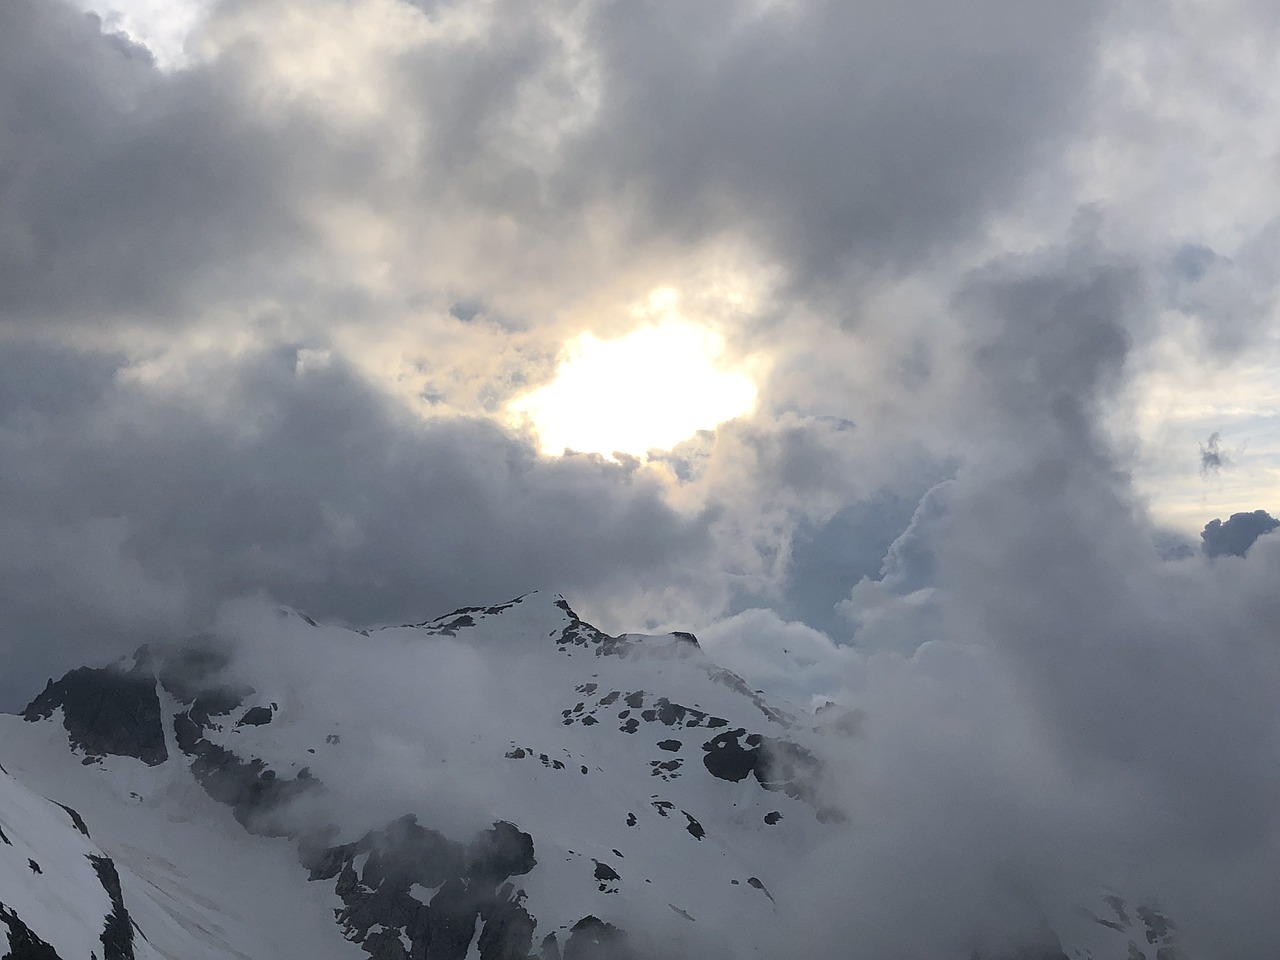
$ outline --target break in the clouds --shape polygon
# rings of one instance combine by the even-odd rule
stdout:
[[[11,0],[0,10],[0,690],[9,707],[64,666],[209,625],[222,602],[257,591],[322,618],[354,625],[419,618],[548,586],[605,629],[694,628],[726,663],[802,706],[829,698],[859,706],[867,720],[841,777],[882,818],[810,870],[815,891],[814,952],[857,938],[881,955],[916,955],[945,943],[971,914],[970,878],[1016,875],[1041,894],[1102,881],[1160,893],[1212,956],[1254,957],[1275,941],[1275,655],[1276,535],[1226,543],[1280,488],[1276,139],[1278,17],[1252,0],[1095,3],[775,0],[517,3],[294,0],[94,8],[53,0]],[[626,343],[665,321],[719,346],[718,369],[749,378],[754,399],[690,421],[689,432],[556,458],[535,424],[511,426],[510,410],[554,385],[577,343]],[[707,384],[696,366],[630,351],[632,364],[559,412],[561,428],[583,408],[686,411]]]

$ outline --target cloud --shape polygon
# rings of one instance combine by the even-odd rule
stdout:
[[[1207,524],[1201,534],[1203,552],[1209,558],[1227,555],[1244,557],[1259,537],[1277,528],[1280,523],[1263,509],[1249,513],[1235,513],[1225,522],[1220,519],[1214,519]]]
[[[744,611],[719,622],[699,635],[699,641],[711,659],[740,675],[754,688],[763,688],[773,698],[780,698],[805,709],[811,710],[839,697],[843,690],[838,686],[855,656],[850,648],[835,644],[829,637],[803,623],[783,621],[774,611],[756,608]]]
[[[1276,895],[1271,827],[1280,787],[1272,697],[1280,666],[1273,638],[1274,592],[1264,586],[1280,558],[1267,539],[1228,574],[1196,557],[1169,562],[1102,426],[1100,411],[1117,384],[1129,347],[1147,325],[1142,279],[1089,243],[993,265],[975,275],[956,301],[972,332],[973,391],[962,415],[981,417],[985,439],[939,500],[922,511],[889,557],[932,557],[896,588],[893,562],[880,581],[864,581],[845,606],[858,626],[848,702],[866,713],[865,739],[849,748],[846,791],[865,812],[861,833],[833,850],[820,875],[837,886],[814,913],[865,901],[836,936],[889,951],[953,944],[967,918],[983,914],[985,898],[1011,878],[1044,911],[1092,885],[1113,884],[1135,896],[1155,896],[1180,919],[1198,953],[1250,957],[1277,933],[1263,905]],[[922,929],[902,929],[910,909],[934,919]]]
[[[466,602],[488,602],[544,585],[572,593],[669,579],[671,565],[697,565],[709,547],[708,516],[673,512],[654,478],[588,457],[547,461],[488,421],[422,421],[399,408],[340,362],[301,364],[295,351],[280,351],[186,368],[181,388],[143,382],[116,358],[87,356],[44,346],[10,344],[1,361],[11,391],[0,411],[0,447],[5,464],[0,565],[6,571],[5,698],[29,694],[36,672],[101,658],[140,637],[199,630],[222,599],[260,590],[315,616],[361,625],[431,616]]]
[[[0,110],[6,148],[6,200],[0,222],[0,327],[30,332],[55,324],[97,328],[110,321],[125,327],[144,319],[191,317],[200,298],[213,296],[226,270],[241,274],[241,283],[260,281],[278,244],[302,232],[289,200],[305,177],[294,163],[315,131],[296,128],[286,150],[278,134],[268,134],[239,104],[234,78],[208,73],[162,75],[135,49],[101,32],[100,23],[65,4],[19,0],[0,11],[4,69]]]
[[[1220,472],[1223,467],[1230,464],[1230,459],[1220,450],[1220,435],[1216,430],[1200,447],[1201,470],[1204,475]]]
[[[603,123],[585,132],[578,167],[588,184],[639,191],[649,216],[666,229],[696,235],[744,224],[801,276],[836,276],[848,260],[905,265],[939,242],[971,228],[989,204],[1007,199],[1028,164],[1067,130],[1091,63],[1098,6],[987,2],[961,11],[945,3],[915,0],[905,6],[817,3],[756,5],[721,1],[693,15],[679,4],[602,3],[588,24],[593,47],[599,51]]]
[[[5,6],[4,37],[13,50],[0,115],[10,131],[0,313],[11,324],[182,324],[204,324],[217,304],[306,310],[312,330],[349,324],[352,303],[362,303],[365,328],[462,301],[481,303],[525,326],[546,325],[569,307],[688,279],[714,261],[792,276],[837,278],[849,262],[909,264],[925,251],[980,227],[985,211],[1010,198],[1026,168],[1069,129],[1083,94],[1100,7],[990,0],[961,14],[932,0],[915,0],[908,11],[819,3],[766,9],[727,0],[694,16],[670,4],[557,4],[533,14],[518,3],[419,8],[400,2],[219,4],[189,45],[205,52],[186,69],[163,73],[67,5],[23,1]],[[618,322],[597,315],[602,334]],[[672,278],[673,253],[687,262]]]

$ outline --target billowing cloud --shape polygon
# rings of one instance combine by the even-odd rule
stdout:
[[[905,5],[716,3],[693,14],[677,3],[603,3],[588,25],[599,55],[605,121],[583,138],[589,148],[584,173],[640,189],[649,217],[696,235],[745,222],[801,273],[829,273],[851,257],[870,263],[909,263],[934,244],[972,226],[987,204],[1006,198],[1028,163],[1068,129],[1090,68],[1098,7],[1089,3],[1068,9],[1049,3],[1016,4],[995,0],[962,10],[930,0],[915,0]]]
[[[421,8],[402,3],[218,5],[189,46],[205,54],[186,70],[160,72],[145,53],[67,6],[23,1],[6,7],[5,121],[11,174],[5,209],[5,314],[10,319],[200,322],[217,302],[260,305],[283,297],[330,325],[355,306],[391,315],[469,300],[528,325],[617,291],[660,280],[677,250],[698,270],[719,258],[758,268],[759,254],[776,259],[783,276],[838,275],[850,261],[908,263],[939,243],[980,225],[986,205],[1007,199],[1039,152],[1068,131],[1086,86],[1098,9],[993,0],[963,14],[928,0],[892,11],[824,3],[794,6],[725,2],[694,15],[668,4],[562,3],[532,11],[518,4]]]
[[[1125,328],[1144,317],[1133,278],[1076,249],[1028,264],[998,265],[978,276],[961,301],[975,309],[975,363],[986,374],[977,390],[990,439],[914,530],[889,556],[918,555],[926,544],[936,566],[926,593],[910,578],[896,591],[893,563],[880,582],[855,589],[846,610],[857,619],[860,662],[851,672],[851,702],[866,710],[867,742],[851,752],[851,769],[874,782],[889,810],[910,798],[911,809],[851,841],[858,856],[889,855],[875,844],[891,841],[899,875],[917,891],[880,892],[874,908],[850,918],[850,935],[893,949],[928,941],[932,930],[904,936],[897,924],[906,902],[939,904],[938,929],[946,929],[946,908],[985,896],[1005,876],[1052,904],[1070,887],[1104,882],[1151,892],[1183,917],[1201,951],[1223,955],[1230,931],[1248,927],[1227,955],[1250,957],[1276,934],[1262,905],[1275,895],[1271,834],[1280,787],[1271,690],[1280,667],[1271,626],[1277,553],[1265,539],[1229,573],[1196,557],[1168,562],[1156,550],[1154,531],[1100,430],[1097,408],[1115,386],[1130,340]],[[888,867],[848,871],[858,893],[873,888]],[[854,778],[852,793],[872,788]]]
[[[3,526],[5,697],[27,694],[38,675],[149,637],[199,630],[222,599],[260,590],[313,615],[358,625],[392,622],[544,586],[603,591],[621,582],[638,587],[669,566],[702,564],[709,548],[708,516],[674,512],[653,479],[591,457],[545,460],[486,420],[423,422],[405,413],[341,364],[279,351],[185,370],[181,386],[152,383],[117,359],[12,343],[0,361],[7,395],[0,402]]]
[[[1228,555],[1243,557],[1258,538],[1280,526],[1280,522],[1262,509],[1248,513],[1236,513],[1225,521],[1214,519],[1207,524],[1201,534],[1203,552],[1209,557]]]

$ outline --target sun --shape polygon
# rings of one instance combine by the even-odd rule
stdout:
[[[650,450],[667,450],[701,430],[708,429],[753,411],[758,389],[745,371],[723,367],[724,339],[710,329],[683,320],[670,319],[640,327],[617,339],[602,340],[587,332],[571,342],[552,383],[516,399],[506,408],[512,420],[532,426],[543,454],[560,456],[567,450],[596,453],[609,457],[621,453],[643,458]]]

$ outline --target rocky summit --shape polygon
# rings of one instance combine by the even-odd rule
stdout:
[[[825,754],[860,735],[857,715],[834,707],[813,713],[773,701],[709,659],[691,633],[609,636],[578,617],[563,598],[535,593],[500,605],[463,608],[427,622],[350,631],[279,608],[241,610],[209,634],[163,647],[146,647],[108,666],[75,669],[40,692],[20,716],[0,716],[0,944],[14,960],[157,958],[267,960],[575,960],[668,957],[777,958],[790,925],[803,921],[806,894],[786,865],[855,824],[826,775]],[[1158,911],[1109,892],[1071,911],[1070,930],[1043,919],[1017,944],[984,945],[978,929],[962,960],[1169,960],[1180,957],[1176,925]]]

